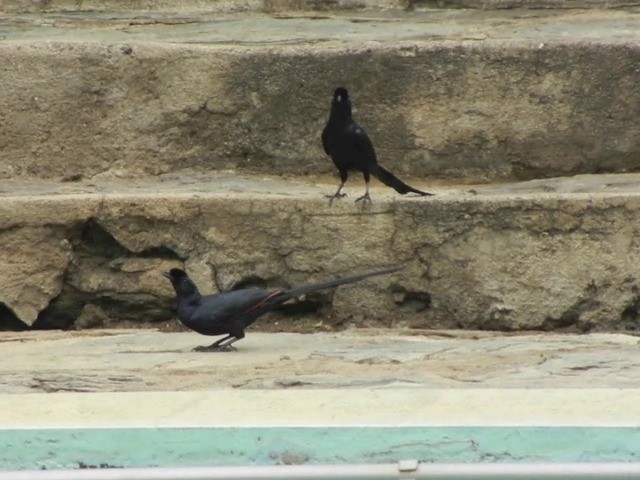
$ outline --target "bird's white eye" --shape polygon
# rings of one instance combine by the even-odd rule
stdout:
[[[342,102],[342,97],[343,96],[339,95],[336,97],[336,101],[338,102]]]

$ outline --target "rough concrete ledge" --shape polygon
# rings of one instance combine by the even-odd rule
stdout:
[[[334,168],[320,146],[320,133],[327,118],[331,93],[337,85],[350,87],[358,119],[373,139],[381,163],[404,177],[461,182],[524,179],[581,173],[624,172],[640,170],[640,111],[637,91],[640,57],[640,15],[627,11],[533,12],[456,12],[301,15],[241,15],[113,14],[9,16],[0,21],[0,70],[0,178],[79,178],[113,173],[126,176],[231,168],[259,173],[284,174],[329,173]]]
[[[299,391],[337,389],[348,395],[355,390],[374,389],[382,394],[391,391],[395,397],[431,389],[430,397],[443,408],[456,410],[458,415],[437,417],[432,409],[423,409],[426,419],[408,415],[403,420],[394,409],[375,411],[335,406],[336,415],[327,416],[314,409],[293,416],[309,425],[333,418],[336,423],[363,420],[420,425],[423,421],[450,424],[472,405],[482,405],[479,399],[471,400],[472,392],[465,393],[458,403],[438,400],[432,389],[473,389],[481,399],[485,389],[575,389],[584,403],[579,409],[560,408],[555,418],[561,424],[587,418],[592,422],[610,423],[609,409],[589,404],[595,398],[585,394],[583,389],[635,389],[640,368],[638,337],[619,334],[502,334],[490,332],[446,331],[418,332],[400,329],[353,329],[336,333],[316,331],[312,334],[254,332],[252,327],[246,338],[237,343],[238,351],[225,354],[210,354],[192,351],[194,346],[207,343],[208,339],[192,332],[165,333],[144,329],[116,329],[73,332],[5,332],[0,334],[4,360],[0,368],[0,385],[5,395],[0,396],[0,406],[5,407],[4,399],[15,394],[77,392],[176,392],[213,391],[223,397],[225,391],[246,392],[228,396],[245,402],[273,391],[286,390],[294,400]],[[478,424],[494,421],[532,420],[526,412],[514,406],[510,414],[498,407],[491,416],[486,405],[484,422],[473,414]],[[279,409],[260,421],[248,411],[243,417],[247,425],[263,423],[282,426],[291,420],[290,409]],[[58,422],[64,409],[55,401],[36,417],[42,420],[50,412],[52,422]],[[0,428],[11,420],[19,424],[17,411],[0,408]],[[123,414],[115,408],[112,414],[93,419],[103,421]],[[635,407],[626,412],[640,423],[640,414]],[[627,406],[630,401],[620,394],[615,397]],[[400,402],[410,409],[416,403]],[[139,422],[149,424],[142,414]]]
[[[638,2],[633,0],[414,0],[410,3],[412,8],[460,8],[483,9],[563,9],[614,8],[621,8],[638,6]]]
[[[639,322],[640,285],[636,266],[640,260],[640,201],[638,176],[599,176],[462,190],[440,189],[434,198],[403,198],[378,187],[373,189],[374,204],[364,212],[349,199],[329,207],[322,195],[335,187],[300,182],[212,175],[204,177],[173,177],[159,183],[47,185],[34,197],[34,185],[17,184],[6,189],[0,204],[2,222],[0,262],[3,324],[33,324],[37,327],[110,325],[113,320],[140,322],[165,320],[172,316],[172,291],[159,272],[172,266],[185,266],[205,293],[226,290],[241,283],[287,286],[384,264],[407,262],[405,271],[345,287],[297,303],[283,316],[271,318],[285,329],[305,319],[328,328],[347,325],[429,328],[437,327],[512,330],[637,330]],[[352,195],[363,188],[354,182],[347,190]]]
[[[0,6],[0,12],[15,13],[88,12],[175,12],[225,13],[238,12],[270,12],[351,10],[380,9],[406,9],[412,7],[411,0],[184,0],[180,1],[168,0],[136,0],[124,2],[117,0],[5,0]]]
[[[538,9],[545,8],[568,9],[603,8],[617,8],[637,6],[638,2],[631,0],[185,0],[178,2],[170,0],[138,0],[123,2],[119,0],[4,0],[0,7],[0,12],[15,13],[40,12],[87,12],[104,11],[115,12],[124,11],[128,12],[155,11],[248,12],[280,12],[306,10],[311,11],[381,9],[461,8],[484,9],[504,9],[521,8]]]

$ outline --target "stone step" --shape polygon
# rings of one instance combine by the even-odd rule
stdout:
[[[401,392],[429,389],[455,390],[469,387],[478,394],[487,389],[574,389],[577,393],[586,388],[611,389],[636,389],[640,368],[637,337],[620,334],[500,334],[488,332],[442,331],[418,332],[400,329],[365,329],[331,333],[316,330],[313,334],[248,332],[246,338],[237,343],[238,352],[222,354],[191,352],[195,346],[210,343],[210,339],[192,332],[166,333],[143,329],[116,329],[73,332],[7,332],[2,335],[4,360],[0,367],[1,401],[14,395],[60,392],[185,392],[189,391],[250,392],[245,398],[256,398],[255,391],[297,391],[309,389],[337,389],[346,393],[366,389]],[[0,427],[46,425],[46,420],[39,415],[35,424],[1,403]],[[511,413],[498,409],[483,420],[505,421],[525,420],[527,409],[514,408]],[[345,417],[333,417],[337,424],[356,418],[376,423],[374,413],[366,410],[342,409]],[[459,410],[455,415],[420,418],[409,417],[402,421],[417,424],[460,421],[465,415]],[[584,410],[558,409],[555,424],[571,424]],[[308,413],[300,419],[312,423],[331,420],[323,414],[315,418]],[[605,410],[589,419],[595,422],[612,423]],[[472,410],[473,398],[467,398],[455,408]],[[474,412],[468,424],[485,424]],[[246,426],[263,423],[254,417],[246,417]],[[640,416],[634,407],[626,412],[638,422]],[[49,420],[59,424],[65,408]],[[264,424],[278,425],[277,419],[264,418]],[[442,408],[448,408],[457,403],[442,402]],[[117,417],[123,412],[114,408],[113,415]],[[113,417],[108,415],[94,420],[103,421]],[[434,414],[432,409],[424,409],[425,415]],[[599,411],[585,405],[585,411]],[[146,423],[141,415],[138,425]],[[412,402],[402,402],[411,408]]]
[[[386,391],[469,388],[478,393],[490,389],[529,389],[533,390],[570,389],[580,392],[587,388],[612,389],[636,389],[640,365],[637,361],[638,337],[619,334],[504,334],[485,332],[441,331],[422,332],[365,328],[333,333],[316,330],[313,334],[249,332],[237,345],[238,352],[223,354],[191,352],[195,346],[209,343],[210,339],[192,332],[166,333],[143,329],[116,329],[75,332],[6,332],[2,334],[4,360],[0,366],[1,402],[7,397],[57,392],[173,392],[203,391],[228,392],[300,390],[337,389],[345,394],[362,389],[379,389]],[[429,409],[420,409],[426,417],[405,419],[418,425],[438,419],[445,424],[472,411],[473,400],[468,398],[449,415]],[[555,425],[579,424],[580,412],[589,411],[596,418],[612,420],[611,410],[586,407],[588,397],[583,394],[584,410],[561,410],[562,419],[554,416]],[[39,415],[35,425],[0,402],[0,423],[3,428],[34,426],[46,420]],[[508,413],[501,408],[486,417],[499,423],[500,411],[503,421],[541,422],[531,410],[514,408]],[[359,415],[352,411],[340,419],[333,417],[337,423],[367,419],[375,423],[373,412],[363,409]],[[60,413],[48,417],[59,427],[73,419]],[[99,422],[122,415],[122,410],[112,409],[113,415],[94,419]],[[256,417],[248,415],[244,426],[263,424]],[[281,416],[278,420],[265,418],[264,422],[271,425],[288,424]],[[468,424],[484,424],[473,412]],[[636,421],[640,420],[637,409],[625,410]],[[317,422],[330,420],[323,414],[315,418]],[[146,425],[146,420],[141,416],[135,426]],[[448,408],[452,403],[443,401],[440,408]],[[310,412],[305,419],[314,424]],[[627,406],[624,396],[615,395]]]
[[[480,9],[581,9],[595,8],[597,9],[608,8],[621,8],[638,6],[638,2],[631,0],[412,0],[410,4],[411,8],[457,8]]]
[[[380,9],[405,9],[409,10],[447,8],[490,9],[512,9],[516,8],[537,9],[562,9],[617,8],[638,6],[635,0],[185,0],[178,2],[167,0],[139,0],[124,2],[117,0],[4,0],[0,7],[0,12],[13,13],[76,12],[87,12],[106,11],[110,12],[171,11],[237,12],[241,11],[264,12],[305,10],[312,11]]]
[[[318,139],[327,117],[331,93],[336,86],[345,85],[352,91],[356,117],[372,138],[382,164],[410,180],[460,183],[525,179],[582,173],[637,171],[640,167],[640,123],[637,91],[640,36],[640,17],[634,8],[617,10],[513,11],[415,11],[384,10],[266,15],[257,13],[227,14],[200,12],[99,12],[4,15],[0,22],[0,116],[0,178],[92,178],[100,175],[143,176],[163,173],[233,168],[261,174],[326,174],[334,171]]]
[[[323,194],[334,192],[335,184],[221,173],[190,176],[165,175],[154,179],[87,183],[4,182],[0,198],[1,242],[0,265],[1,317],[5,329],[34,324],[34,328],[105,326],[167,320],[173,316],[173,291],[160,272],[174,266],[185,267],[205,294],[243,283],[285,287],[400,262],[408,264],[404,271],[340,288],[299,301],[285,311],[264,320],[257,328],[303,331],[367,325],[391,327],[513,330],[636,331],[640,301],[637,267],[639,260],[640,175],[601,175],[460,188],[444,187],[435,189],[437,196],[426,198],[404,197],[375,184],[372,188],[373,204],[364,210],[352,200],[363,192],[362,182],[347,183],[348,198],[329,206]]]
[[[215,354],[190,351],[205,339],[193,333],[163,333],[146,329],[107,330],[75,332],[3,332],[0,371],[0,478],[73,478],[73,473],[59,471],[97,466],[118,467],[118,472],[100,471],[91,478],[152,478],[158,467],[264,466],[277,464],[340,465],[342,478],[357,478],[344,474],[348,464],[375,464],[420,459],[432,478],[442,478],[433,468],[451,471],[451,463],[495,464],[533,462],[547,466],[567,462],[589,462],[584,478],[593,478],[594,462],[633,462],[637,460],[640,390],[636,388],[640,368],[637,337],[620,334],[499,334],[483,332],[431,331],[426,336],[408,330],[358,329],[337,333],[316,332],[312,335],[250,332],[233,353]],[[192,476],[173,470],[162,478],[231,478],[218,470],[208,477],[200,470]],[[278,478],[316,478],[320,475],[298,475],[289,473]],[[385,478],[403,478],[393,472]]]

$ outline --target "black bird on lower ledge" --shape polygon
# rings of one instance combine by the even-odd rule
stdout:
[[[366,190],[364,195],[356,199],[356,201],[371,202],[369,191],[370,176],[373,175],[386,185],[392,188],[401,194],[413,193],[423,196],[434,195],[433,193],[420,190],[410,186],[377,163],[377,157],[372,143],[364,129],[355,122],[352,116],[352,108],[348,92],[344,87],[340,87],[335,90],[332,101],[329,119],[321,135],[322,143],[325,151],[332,159],[340,175],[341,183],[337,191],[332,195],[328,195],[330,203],[336,198],[347,196],[341,191],[347,180],[349,171],[361,171],[364,177]]]
[[[171,281],[177,297],[178,319],[187,327],[201,334],[210,336],[227,335],[221,339],[208,346],[195,347],[194,351],[225,351],[236,350],[231,344],[245,337],[244,330],[260,316],[276,308],[288,300],[302,295],[359,281],[366,278],[396,272],[406,266],[401,264],[361,274],[298,287],[287,290],[281,289],[270,290],[254,287],[217,294],[201,296],[195,284],[183,270],[175,268],[161,274]]]

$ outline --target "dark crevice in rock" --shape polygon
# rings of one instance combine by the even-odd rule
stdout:
[[[129,321],[146,322],[153,322],[166,320],[175,314],[174,301],[170,299],[161,299],[149,294],[134,293],[130,294],[95,294],[88,292],[81,292],[67,285],[61,293],[38,317],[32,328],[38,330],[64,329],[94,327],[115,327],[121,323]],[[80,325],[76,325],[81,318],[86,316],[90,317],[82,320]]]
[[[90,218],[85,224],[80,235],[80,241],[76,243],[76,247],[94,256],[109,258],[113,259],[123,257],[156,258],[174,260],[184,260],[179,254],[167,246],[155,246],[147,248],[139,252],[134,252],[121,245],[95,218]]]
[[[4,303],[0,302],[0,331],[22,331],[29,330],[30,327],[19,319],[15,313]]]
[[[32,325],[32,329],[37,330],[65,329],[70,327],[80,314],[87,300],[87,296],[65,282],[61,293],[51,301],[47,307],[39,314],[36,320]]]
[[[162,299],[149,294],[141,293],[132,293],[130,294],[119,294],[97,296],[91,299],[91,304],[100,307],[107,315],[110,319],[125,320],[139,320],[143,319],[150,322],[161,321],[171,317],[175,301],[172,299]]]
[[[601,306],[601,302],[598,298],[599,294],[599,288],[605,287],[603,285],[599,286],[592,280],[586,287],[581,298],[568,308],[557,318],[547,317],[539,328],[544,331],[573,331],[586,332],[592,329],[595,325],[583,318],[588,312],[597,311]]]
[[[621,322],[625,323],[632,322],[636,322],[638,317],[638,306],[634,301],[634,304],[629,306],[625,308],[621,314],[620,318]]]
[[[319,298],[323,295],[309,295],[302,300],[287,302],[277,309],[277,313],[278,313],[289,318],[311,315],[319,313],[325,307],[330,303],[327,299]]]
[[[590,298],[578,302],[569,308],[558,318],[547,317],[539,329],[545,331],[570,331],[587,332],[595,326],[590,323],[582,320],[582,315],[589,311],[596,310],[601,306],[598,300]]]
[[[153,322],[166,320],[175,314],[175,300],[167,298],[161,298],[145,293],[136,293],[120,294],[116,292],[98,294],[90,292],[82,292],[69,285],[65,285],[60,295],[53,300],[39,315],[32,328],[38,330],[63,329],[73,328],[83,313],[97,318],[83,319],[84,326],[101,327],[115,327],[121,322],[131,321],[146,322]]]
[[[171,260],[178,260],[182,261],[186,259],[180,257],[175,251],[167,247],[163,246],[159,246],[157,247],[152,247],[143,250],[136,254],[137,257],[146,258],[157,258]]]
[[[425,291],[410,291],[403,287],[396,286],[392,289],[394,301],[401,310],[412,312],[421,312],[429,309],[432,304],[432,298],[430,293]]]
[[[621,329],[628,331],[636,331],[640,329],[640,296],[636,296],[632,302],[621,312],[620,317],[619,325]]]
[[[543,331],[549,331],[562,330],[569,329],[573,327],[576,327],[579,320],[579,314],[578,309],[573,307],[565,311],[559,318],[547,317],[539,328]]]
[[[117,258],[131,253],[125,248],[108,232],[94,219],[90,218],[86,223],[81,232],[79,246],[89,254],[101,257],[112,258]]]
[[[249,275],[244,277],[238,281],[233,284],[229,291],[233,291],[238,290],[255,287],[264,289],[268,288],[268,284],[266,280],[256,275]]]
[[[146,274],[159,265],[153,261],[180,260],[179,255],[170,248],[163,246],[154,246],[136,253],[122,246],[96,219],[92,218],[77,227],[75,235],[70,239],[73,246],[74,260],[65,273],[62,290],[39,315],[32,327],[34,329],[60,329],[92,327],[110,327],[126,321],[151,322],[165,320],[174,314],[174,300],[143,291],[123,292],[123,288],[114,282],[114,275],[123,282],[130,282],[135,286],[140,275]],[[124,264],[130,261],[135,262],[135,268],[130,270],[121,269]]]

